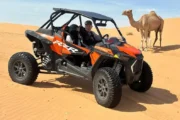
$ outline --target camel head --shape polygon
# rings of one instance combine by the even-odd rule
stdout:
[[[132,10],[130,9],[131,10],[126,10],[122,12],[122,15],[128,16],[132,15]]]

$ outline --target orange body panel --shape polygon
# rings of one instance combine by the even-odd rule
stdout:
[[[90,55],[91,59],[91,64],[94,65],[101,55],[100,54],[96,52],[92,52]],[[112,50],[104,47],[96,46],[94,47],[99,50],[107,53],[108,54],[114,55],[113,54]]]
[[[91,59],[91,64],[94,65],[100,56],[100,54],[96,52],[92,52],[90,55]]]
[[[63,39],[57,36],[52,36],[40,33],[36,32],[39,34],[43,37],[44,37],[49,40],[53,42],[54,43],[50,46],[52,50],[60,55],[65,54],[71,54],[71,53],[66,47],[66,45]]]
[[[123,46],[117,46],[118,49],[123,52],[131,56],[136,58],[136,54],[141,54],[141,51],[138,49],[137,49],[134,47],[128,44],[124,44]]]
[[[72,44],[75,46],[83,50],[88,54],[90,51],[89,49],[79,46],[75,44]]]
[[[55,36],[53,42],[52,46],[51,44],[51,49],[55,52],[61,55],[64,54],[71,54],[71,53],[66,47],[66,45],[63,39],[57,36]]]
[[[113,55],[113,54],[112,50],[104,47],[96,46],[95,47],[95,48],[107,53]]]

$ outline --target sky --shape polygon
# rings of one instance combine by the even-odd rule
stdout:
[[[180,0],[0,0],[0,22],[9,23],[13,23],[31,25],[40,26],[48,20],[52,12],[54,7],[60,8],[64,8],[80,10],[84,10],[96,12],[113,18],[119,27],[131,26],[130,25],[128,19],[126,16],[122,16],[123,11],[128,9],[132,9],[134,19],[137,20],[144,14],[145,14],[152,10],[157,11],[155,12],[163,18],[165,18],[180,17],[180,11],[179,7],[180,3]],[[58,24],[64,24],[60,22],[59,22]]]

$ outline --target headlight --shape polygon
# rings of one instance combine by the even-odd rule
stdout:
[[[120,57],[116,54],[115,53],[114,58],[118,58]]]
[[[136,60],[132,63],[131,67],[132,73],[138,73],[142,70],[143,60],[144,59],[138,59],[140,60]]]

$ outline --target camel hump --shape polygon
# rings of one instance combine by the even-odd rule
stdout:
[[[153,15],[157,15],[155,11],[150,11],[150,13],[148,14]]]
[[[158,18],[158,16],[155,11],[150,11],[149,15],[152,16],[157,16]]]
[[[157,15],[155,11],[150,11],[149,16],[155,16],[161,20],[162,21],[164,20],[158,15]]]

